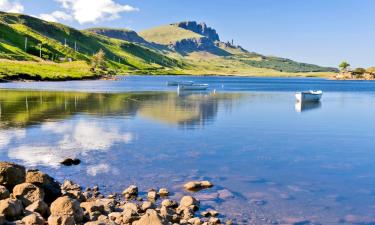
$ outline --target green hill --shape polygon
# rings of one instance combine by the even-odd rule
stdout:
[[[119,74],[183,74],[202,75],[215,74],[219,75],[292,76],[321,76],[328,72],[335,72],[336,69],[295,62],[287,59],[271,57],[249,52],[239,46],[219,41],[219,36],[214,29],[208,27],[203,23],[187,22],[172,24],[155,28],[138,33],[126,29],[94,28],[82,31],[57,23],[48,22],[26,15],[0,12],[0,78],[5,80],[22,78],[40,80],[58,80],[88,78],[95,78],[99,75],[90,68],[91,57],[101,49],[105,52],[105,63],[109,72]]]

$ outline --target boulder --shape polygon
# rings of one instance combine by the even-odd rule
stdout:
[[[67,158],[65,159],[61,162],[59,163],[65,166],[69,166],[78,165],[82,162],[80,161],[82,160],[78,159]]]
[[[136,198],[138,194],[138,187],[134,185],[130,185],[129,187],[124,190],[122,194],[126,197],[125,198],[129,199],[130,198]]]
[[[0,200],[4,199],[9,198],[10,194],[8,190],[5,186],[0,185]]]
[[[83,195],[81,186],[69,180],[66,180],[61,187],[61,191],[63,195],[67,195],[78,200],[78,201],[83,202],[87,200],[85,196],[86,195]]]
[[[197,201],[194,197],[190,196],[186,196],[182,197],[182,198],[180,202],[180,207],[185,208],[189,208],[191,206],[199,206],[199,201]]]
[[[142,203],[141,208],[142,211],[145,211],[149,209],[154,209],[155,207],[155,206],[152,202],[146,201]]]
[[[25,167],[15,164],[7,162],[0,162],[0,185],[4,185],[5,186],[10,190],[12,190],[15,185],[25,182],[25,176],[26,174]]]
[[[26,207],[31,204],[37,201],[45,199],[44,198],[44,191],[39,187],[33,184],[29,183],[24,183],[16,185],[13,189],[13,196],[22,201],[23,205]]]
[[[23,212],[23,208],[22,203],[20,200],[17,200],[9,198],[0,201],[0,214],[2,214],[9,220],[14,220],[21,216]]]
[[[54,216],[50,215],[48,219],[48,225],[75,225],[74,217],[72,216]]]
[[[150,201],[154,201],[153,202],[157,200],[158,196],[157,192],[155,190],[151,190],[147,193],[147,197]]]
[[[134,225],[167,225],[168,223],[162,219],[163,218],[159,215],[158,215],[157,211],[156,211],[152,209],[148,209],[145,214],[137,221],[133,222]]]
[[[51,216],[60,216],[60,217],[64,216],[73,217],[75,222],[81,222],[83,219],[83,210],[82,210],[78,201],[67,196],[62,196],[64,197],[60,197],[54,201],[51,205],[50,209],[51,213]]]
[[[174,201],[169,199],[164,199],[161,204],[163,206],[169,208],[169,207],[171,208],[175,208],[179,205]]]
[[[26,207],[26,210],[30,212],[34,212],[38,213],[46,218],[48,217],[50,212],[49,213],[49,209],[48,204],[41,200],[37,200],[39,201],[36,201],[30,205]]]
[[[185,189],[189,191],[198,191],[200,190],[209,188],[213,187],[213,184],[211,182],[207,181],[193,181],[186,183],[184,186]]]
[[[89,202],[82,202],[80,205],[81,209],[82,207],[86,212],[91,213],[97,211],[101,213],[104,213],[104,205],[98,201],[93,201]]]
[[[38,170],[28,170],[26,174],[26,183],[31,183],[42,188],[44,190],[45,194],[45,202],[50,203],[54,201],[56,199],[61,196],[61,193],[60,184],[51,177],[48,175]]]
[[[170,195],[169,194],[169,193],[168,189],[164,188],[163,188],[159,189],[159,190],[158,194],[163,197]]]
[[[134,210],[130,208],[128,208],[124,210],[122,214],[122,222],[125,224],[130,224],[135,221],[139,219],[139,215],[138,215],[137,211]]]
[[[23,218],[22,219],[23,224],[26,225],[44,225],[45,223],[45,221],[43,217],[37,213],[33,213]]]

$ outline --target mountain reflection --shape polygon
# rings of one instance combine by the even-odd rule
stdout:
[[[219,108],[219,104],[223,103],[224,108],[231,108],[234,100],[241,98],[242,94],[224,93],[217,94],[213,93],[186,93],[182,95],[174,92],[156,92],[134,93],[92,93],[70,92],[27,91],[6,90],[0,90],[0,128],[20,128],[39,124],[50,121],[62,120],[80,114],[103,117],[117,116],[132,117],[138,116],[148,118],[163,123],[177,125],[180,127],[192,128],[204,125],[213,120],[216,116]]]

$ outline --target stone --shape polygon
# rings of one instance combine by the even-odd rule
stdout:
[[[149,209],[154,209],[155,207],[155,206],[152,202],[146,201],[142,203],[141,207],[142,211],[145,211]]]
[[[154,190],[150,190],[147,195],[147,198],[152,201],[153,201],[157,200],[158,196],[157,192]]]
[[[161,190],[160,188],[158,194],[163,197],[168,196],[169,195],[169,191],[165,188],[161,188]]]
[[[132,197],[136,198],[138,194],[138,187],[134,185],[130,185],[129,187],[124,190],[122,194],[126,197],[124,198],[134,198]]]
[[[49,209],[48,204],[41,200],[38,200],[31,204],[32,205],[27,206],[26,210],[30,212],[35,212],[40,214],[46,218],[49,216]]]
[[[225,189],[221,190],[219,190],[218,193],[219,194],[219,198],[225,200],[231,198],[235,197],[234,196],[229,190]]]
[[[50,204],[51,203],[55,200],[62,195],[60,187],[60,184],[51,177],[48,175],[38,170],[28,170],[26,174],[26,183],[31,183],[42,188],[44,190],[45,196],[45,202]]]
[[[69,180],[65,180],[62,186],[61,187],[61,191],[63,195],[67,195],[72,198],[74,198],[81,202],[83,202],[87,200],[85,196],[83,195],[81,186]]]
[[[184,186],[185,189],[189,191],[198,191],[200,190],[209,188],[213,187],[213,184],[211,182],[207,181],[193,181],[186,183]]]
[[[69,166],[78,165],[82,162],[80,161],[82,160],[78,159],[67,158],[65,159],[61,162],[59,163],[65,166]]]
[[[220,219],[213,217],[211,217],[208,222],[209,222],[209,223],[214,225],[215,224],[221,224],[221,223]]]
[[[146,212],[139,220],[134,222],[133,224],[136,225],[167,225],[168,223],[163,220],[162,217],[160,217],[156,211],[152,209],[150,209],[146,211]]]
[[[113,221],[115,221],[119,218],[122,217],[122,213],[120,212],[113,212],[109,214],[108,215],[109,219]]]
[[[134,211],[137,212],[138,210],[138,208],[136,204],[132,203],[127,203],[121,206],[121,208],[125,210],[129,209]]]
[[[13,189],[13,196],[22,201],[23,205],[26,207],[31,204],[37,201],[45,199],[44,198],[44,191],[39,187],[31,183],[23,183],[16,185]]]
[[[0,162],[0,185],[2,185],[6,187],[10,190],[12,190],[14,186],[22,183],[25,182],[25,178],[26,174],[25,167],[16,164],[5,162]]]
[[[122,222],[125,224],[129,224],[130,222],[130,224],[135,221],[139,219],[139,217],[137,211],[132,210],[131,208],[127,208],[127,210],[126,208],[122,214]]]
[[[193,225],[201,225],[202,222],[201,222],[200,218],[195,217],[190,219],[189,218],[188,223],[189,223]]]
[[[43,217],[37,213],[33,213],[29,215],[23,218],[22,217],[22,222],[26,225],[44,225],[45,223],[45,221]]]
[[[169,199],[164,199],[161,204],[163,206],[169,208],[167,207],[175,208],[179,205],[174,201]]]
[[[9,198],[0,201],[0,214],[3,214],[8,220],[12,220],[16,219],[22,215],[23,211],[23,209],[22,202],[19,200]]]
[[[74,217],[72,216],[52,216],[52,215],[48,217],[48,225],[75,225]]]
[[[197,201],[194,197],[190,196],[186,196],[182,197],[182,198],[180,202],[180,207],[187,208],[185,207],[195,206],[199,206],[199,201]]]
[[[53,216],[71,216],[73,217],[75,222],[77,223],[82,221],[83,219],[83,210],[82,210],[78,201],[67,196],[62,196],[64,197],[60,197],[53,202],[52,203],[50,209],[52,217]]]
[[[215,210],[209,210],[208,212],[211,217],[216,217],[220,214]]]
[[[80,205],[80,207],[84,209],[86,212],[91,213],[97,211],[101,213],[104,213],[104,205],[99,202],[101,201],[92,201],[90,202],[82,202]]]
[[[6,187],[1,185],[0,186],[0,200],[4,199],[9,198],[10,194],[10,193]]]

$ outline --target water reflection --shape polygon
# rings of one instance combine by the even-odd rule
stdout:
[[[322,105],[321,102],[311,102],[297,101],[295,104],[295,111],[300,113],[303,112],[309,111],[312,110],[321,108]]]
[[[20,91],[2,90],[0,93],[0,106],[1,110],[0,119],[0,127],[22,127],[39,124],[48,121],[54,121],[68,118],[78,114],[85,114],[102,117],[117,116],[133,117],[139,115],[160,122],[168,124],[173,124],[183,127],[194,128],[198,125],[203,125],[212,120],[216,116],[219,104],[225,104],[225,107],[231,107],[234,100],[238,99],[243,95],[224,93],[219,94],[213,93],[184,93],[183,95],[172,92],[138,93],[118,93],[114,94],[104,93],[51,92],[29,91]]]

